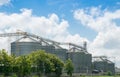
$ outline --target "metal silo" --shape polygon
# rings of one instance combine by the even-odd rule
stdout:
[[[31,53],[32,51],[36,51],[36,50],[40,49],[40,45],[41,47],[40,43],[39,43],[28,38],[24,38],[22,39],[21,39],[11,43],[11,54],[13,54],[17,56],[24,55]]]
[[[55,47],[51,45],[41,45],[40,44],[39,49],[44,50],[48,53],[49,53],[53,54],[55,51]]]
[[[95,70],[99,70],[97,71],[104,73],[102,74],[107,74],[109,71],[113,76],[115,73],[115,64],[109,60],[108,60],[106,56],[97,56],[93,58],[95,59],[94,60],[92,64],[93,64],[93,69]]]
[[[23,38],[21,39],[11,43],[11,54],[15,54],[16,56],[25,55],[31,53],[33,51],[40,50],[44,50],[49,53],[54,53],[55,47],[51,45],[42,45],[40,42],[32,40],[33,39],[27,38]]]
[[[90,73],[91,71],[92,58],[91,54],[90,54],[87,52],[80,51],[78,52],[69,52],[69,56],[73,63],[74,67],[74,73]]]
[[[55,50],[54,54],[58,56],[61,60],[66,61],[67,57],[67,51],[69,50],[65,49],[55,49]]]
[[[108,64],[108,69],[107,69],[109,73],[110,71],[112,75],[115,75],[115,64],[113,62],[109,61]]]

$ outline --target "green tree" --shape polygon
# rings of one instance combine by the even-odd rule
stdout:
[[[46,51],[41,50],[37,50],[39,51],[36,51],[32,53],[29,55],[32,61],[32,63],[33,69],[31,70],[37,70],[34,72],[37,72],[40,77],[42,74],[51,74],[49,73],[53,72],[54,68],[54,66],[53,62],[50,61],[50,57],[53,55],[46,53],[44,52]]]
[[[74,68],[71,60],[69,58],[66,62],[65,67],[65,69],[68,75],[71,77],[74,70]]]
[[[62,71],[64,64],[59,58],[52,54],[46,53],[44,52],[46,51],[40,50],[39,50],[37,51],[32,52],[29,56],[30,57],[32,61],[32,67],[33,65],[32,69],[33,68],[32,70],[36,70],[34,71],[37,72],[39,76],[44,75],[42,74],[47,74],[45,75],[50,74],[54,72],[56,75],[60,76],[62,73]]]
[[[28,57],[29,56],[18,56],[20,57],[16,57],[15,63],[14,72],[20,77],[24,77],[30,74],[31,70],[31,63]]]
[[[50,57],[53,55],[46,53],[46,58],[44,62],[45,64],[44,63],[45,67],[45,74],[49,74],[54,71],[54,64],[50,61]]]
[[[33,69],[31,69],[36,71],[34,72],[38,72],[36,73],[40,76],[44,73],[45,67],[45,63],[46,55],[44,51],[40,50],[39,51],[35,51],[29,55],[30,58],[32,62],[32,65]]]
[[[50,60],[54,65],[54,71],[53,71],[58,77],[61,76],[64,65],[63,61],[54,55],[51,55],[49,59],[50,59]]]
[[[11,74],[11,73],[15,73],[18,77],[22,77],[29,76],[29,74],[33,72],[36,73],[36,71],[39,76],[40,76],[44,74],[47,75],[48,73],[48,75],[52,73],[55,73],[58,77],[62,74],[63,66],[64,68],[64,63],[56,56],[52,54],[46,53],[44,52],[46,51],[41,50],[35,51],[29,54],[30,55],[19,56],[17,57],[13,55],[8,55],[5,50],[1,50],[0,53],[0,73],[3,73],[5,76]]]
[[[12,70],[12,64],[11,66],[12,62],[12,57],[7,54],[5,50],[1,50],[0,53],[0,65],[1,71],[5,76],[10,74]]]

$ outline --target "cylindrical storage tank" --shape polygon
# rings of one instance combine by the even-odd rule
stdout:
[[[97,60],[99,61],[94,61],[93,64],[94,70],[103,71],[101,72],[106,72],[107,70],[107,62],[105,61],[101,61]]]
[[[44,45],[44,46],[40,44],[42,43],[38,42],[32,40],[28,38],[24,38],[22,39],[21,39],[11,43],[11,54],[13,54],[17,56],[24,55],[28,54],[34,51],[40,50],[44,50],[49,53],[53,53],[55,49],[55,47],[51,45],[47,46]]]
[[[111,72],[112,75],[115,75],[115,64],[113,62],[109,62],[111,63],[108,63],[108,72]]]
[[[74,73],[90,73],[91,71],[92,58],[91,54],[84,52],[69,52],[69,54],[68,54],[73,63],[74,67]]]
[[[33,51],[35,51],[41,49],[40,47],[40,43],[36,42],[12,42],[11,45],[11,54],[13,54],[17,56],[24,55],[31,53]]]
[[[48,53],[54,54],[55,50],[55,47],[52,45],[42,45],[38,48],[42,48],[41,49],[46,51]]]
[[[55,49],[55,50],[54,54],[58,56],[59,58],[65,62],[67,58],[67,52],[66,54],[67,50],[65,49],[61,49],[63,48],[59,49]]]
[[[93,64],[94,70],[97,70],[106,74],[109,72],[112,74],[110,75],[114,75],[115,73],[115,67],[114,63],[108,60],[97,60],[99,61],[94,61]]]

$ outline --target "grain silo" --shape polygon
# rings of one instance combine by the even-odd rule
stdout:
[[[107,74],[109,71],[113,76],[115,73],[115,65],[112,61],[108,60],[106,56],[98,56],[94,57],[93,61],[94,60],[92,64],[93,66],[93,70],[97,70],[102,73],[105,74]]]
[[[24,55],[31,53],[33,51],[38,50],[35,48],[40,48],[37,46],[40,46],[40,43],[34,41],[29,38],[24,38],[20,39],[16,41],[11,43],[11,54],[13,54],[17,56]]]
[[[54,55],[55,54],[61,59],[64,61],[66,61],[67,57],[67,51],[69,50],[65,49],[60,48],[62,49],[58,48],[60,49],[55,49]]]
[[[52,45],[42,45],[38,46],[39,48],[37,49],[44,50],[48,53],[54,54],[55,51],[55,47]]]
[[[91,73],[91,69],[92,59],[92,55],[87,52],[80,50],[82,51],[79,50],[74,52],[69,52],[68,54],[70,59],[72,60],[74,67],[74,73]]]
[[[110,71],[112,75],[115,75],[115,63],[114,63],[110,61],[108,61],[108,68],[107,69],[109,73]]]
[[[42,45],[41,43],[30,38],[24,38],[20,39],[16,41],[11,43],[11,54],[13,54],[17,56],[24,55],[31,53],[33,51],[40,50],[44,50],[50,53],[53,53],[55,49],[55,47],[51,45],[47,46],[48,45]]]
[[[11,43],[11,54],[13,54],[17,56],[29,54],[30,53],[37,50],[44,50],[48,53],[54,54],[58,56],[61,60],[65,61],[66,59],[66,54],[67,50],[60,47],[56,48],[54,48],[56,47],[52,45],[54,44],[49,44],[46,42],[44,42],[48,44],[43,44],[43,43],[37,40],[37,42],[35,39],[28,37],[24,37],[26,38],[21,38],[17,40],[16,41]]]

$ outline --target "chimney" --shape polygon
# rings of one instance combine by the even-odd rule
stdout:
[[[86,52],[87,50],[87,42],[85,41],[84,40],[83,47],[85,50]]]

